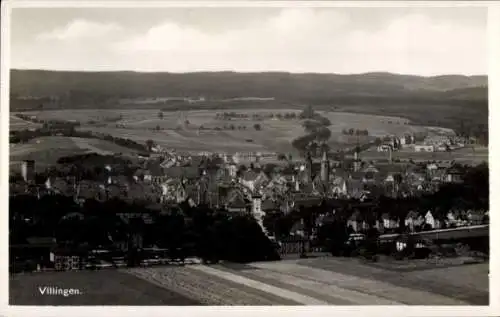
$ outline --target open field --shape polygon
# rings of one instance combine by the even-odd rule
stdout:
[[[9,128],[11,131],[22,130],[33,128],[39,128],[43,125],[21,119],[12,114],[10,114],[9,124]]]
[[[9,305],[200,305],[200,303],[182,296],[176,293],[126,274],[115,271],[106,271],[57,272],[34,273],[30,274],[11,276],[9,286]],[[59,296],[41,295],[37,287],[46,286],[77,289],[84,294],[65,297]]]
[[[53,305],[65,304],[80,305],[194,305],[198,304],[221,305],[488,305],[488,283],[489,263],[400,272],[387,268],[351,258],[321,257],[317,258],[288,260],[256,263],[243,265],[230,263],[210,266],[201,265],[156,267],[90,272],[38,273],[12,276],[10,280],[10,304],[24,304]],[[41,285],[46,285],[80,289],[85,295],[68,297],[40,296],[36,288]]]
[[[362,263],[354,259],[340,259],[328,257],[251,264],[247,265],[229,264],[210,266],[193,266],[180,269],[171,267],[140,269],[132,269],[130,273],[164,287],[174,289],[182,294],[208,304],[222,305],[255,304],[268,304],[261,299],[257,301],[232,289],[236,283],[245,288],[250,287],[266,293],[304,305],[395,305],[399,304],[428,305],[455,305],[488,304],[488,264],[481,264],[439,269],[435,268],[423,271],[402,273],[388,269],[388,270]],[[459,278],[461,274],[469,274],[467,279]],[[282,304],[279,300],[276,304]]]
[[[411,159],[415,161],[448,161],[453,160],[459,163],[474,165],[484,162],[488,162],[488,148],[483,146],[476,146],[472,145],[467,147],[451,151],[452,152],[416,152],[411,149],[405,149],[398,151],[393,151],[392,156],[393,160],[399,159],[400,160],[407,160]],[[378,152],[376,148],[372,146],[372,148],[361,153],[361,158],[365,160],[374,160],[387,159],[389,154],[386,152]]]
[[[299,119],[281,120],[265,119],[261,121],[256,121],[251,118],[251,114],[281,113],[294,112],[298,114],[300,111],[296,109],[271,109],[254,109],[238,110],[234,112],[250,114],[250,118],[232,118],[232,120],[221,120],[216,118],[216,113],[222,113],[224,110],[204,110],[173,112],[163,112],[163,119],[158,118],[159,110],[149,109],[123,109],[98,111],[94,110],[51,110],[26,113],[45,119],[79,120],[82,124],[81,130],[89,130],[131,139],[138,142],[144,142],[149,139],[166,148],[174,148],[185,151],[213,151],[217,150],[229,152],[246,151],[295,152],[290,141],[305,134]],[[377,136],[427,131],[426,127],[409,125],[408,119],[375,115],[355,114],[340,112],[318,112],[329,118],[333,124],[329,127],[333,133],[329,144],[334,149],[370,140]],[[342,130],[350,128],[357,129],[368,129],[370,137],[355,137],[342,135]],[[253,124],[261,124],[262,130],[256,131]],[[232,125],[236,126],[234,131],[223,127]],[[121,115],[121,120],[110,122],[110,118],[119,118]],[[237,128],[244,125],[244,129]],[[158,127],[160,131],[153,131]],[[200,126],[206,130],[199,130]],[[190,124],[185,124],[186,119]]]
[[[60,157],[93,152],[105,155],[110,155],[116,153],[121,153],[125,154],[135,152],[127,148],[122,147],[111,142],[95,139],[84,138],[51,136],[52,137],[41,137],[33,139],[24,144],[10,144],[10,160],[11,168],[18,166],[22,160],[36,160],[38,167],[55,164]]]
[[[373,136],[382,137],[388,135],[403,135],[406,133],[415,133],[429,131],[428,127],[411,125],[410,120],[400,117],[376,115],[358,113],[323,111],[317,111],[323,116],[328,118],[333,124],[329,127],[333,134],[341,134],[343,129],[348,129],[353,128],[354,130],[358,129],[362,130],[367,129],[372,137]],[[443,129],[443,132],[453,133],[448,129]]]

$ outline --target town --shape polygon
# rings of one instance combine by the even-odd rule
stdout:
[[[438,136],[421,138],[420,145],[415,143],[415,135],[389,136],[377,143],[377,151],[386,153],[383,159],[366,161],[357,145],[349,156],[330,151],[326,145],[307,144],[302,158],[294,159],[281,153],[182,153],[152,144],[135,157],[125,157],[119,154],[106,156],[92,153],[61,158],[59,164],[38,172],[35,160],[24,161],[19,172],[11,175],[10,185],[11,223],[11,270],[68,270],[88,268],[159,264],[174,260],[209,261],[231,260],[245,262],[295,256],[303,257],[315,252],[352,255],[360,252],[374,259],[378,251],[388,248],[379,238],[392,234],[402,236],[417,232],[482,225],[488,225],[488,165],[469,166],[450,161],[393,161],[392,152],[411,147],[416,151],[450,151],[471,143],[470,138]],[[260,240],[263,248],[252,254],[239,254],[237,246],[225,245],[226,251],[207,246],[208,240],[230,232],[217,232],[217,221],[226,221],[228,226],[244,225],[238,233],[246,238],[228,235],[223,240],[248,244],[249,249]],[[366,243],[375,236],[378,247],[366,252]],[[475,241],[475,247],[488,254],[483,235],[482,244]],[[390,249],[389,254],[396,252],[396,238],[392,238]],[[65,130],[58,127],[51,132],[61,134]],[[418,245],[434,243],[422,240]],[[223,249],[224,244],[220,241],[216,245]]]

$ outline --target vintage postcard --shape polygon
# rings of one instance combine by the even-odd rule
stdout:
[[[2,190],[5,260],[6,316],[107,313],[107,308],[118,307],[120,316],[129,313],[125,306],[139,306],[133,314],[159,314],[173,308],[177,314],[328,314],[364,312],[385,315],[493,315],[495,305],[490,260],[490,211],[490,159],[489,120],[492,107],[488,92],[492,83],[492,18],[498,7],[492,3],[330,2],[231,2],[9,1],[2,5],[2,145]]]

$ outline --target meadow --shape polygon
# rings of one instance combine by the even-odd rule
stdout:
[[[127,155],[135,153],[133,150],[117,145],[111,142],[96,139],[72,137],[52,136],[34,138],[26,143],[10,144],[10,168],[19,170],[21,161],[26,160],[35,160],[37,163],[37,167],[43,168],[51,165],[55,165],[60,157],[93,152],[103,155],[109,155],[119,153]]]
[[[270,109],[257,109],[235,110],[239,114],[248,114],[249,118],[231,118],[231,120],[223,120],[216,117],[217,112],[222,114],[225,110],[203,110],[162,112],[163,116],[159,117],[159,110],[149,109],[91,110],[52,110],[28,112],[27,114],[34,115],[41,119],[53,119],[76,120],[82,123],[80,130],[99,132],[119,137],[128,138],[138,142],[146,142],[149,138],[164,148],[174,148],[180,151],[269,152],[275,152],[296,153],[291,144],[292,140],[305,134],[301,119],[272,119],[267,117],[261,120],[254,120],[251,114],[258,114],[264,117],[269,114],[301,113],[296,109]],[[332,132],[329,144],[331,148],[338,149],[369,141],[387,135],[401,135],[405,133],[427,131],[427,127],[411,125],[407,119],[387,116],[318,111],[322,115],[328,118],[332,124],[329,128]],[[341,131],[352,128],[357,129],[368,129],[369,136],[358,137],[345,135]],[[255,129],[254,124],[260,124],[260,130]]]

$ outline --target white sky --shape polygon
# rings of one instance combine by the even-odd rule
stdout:
[[[120,70],[180,72],[229,70],[238,71],[274,71],[340,73],[358,73],[378,71],[423,75],[456,74],[474,75],[487,73],[487,9],[481,8],[302,8],[208,8],[117,9],[14,9],[12,14],[11,53],[11,68],[67,70]]]

